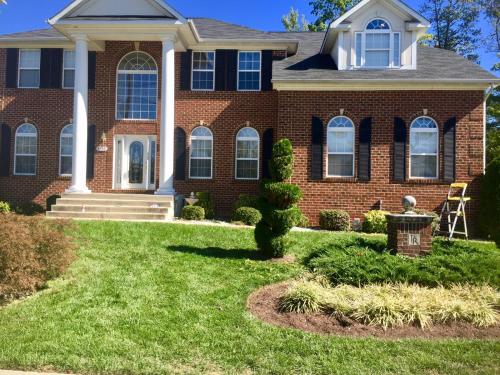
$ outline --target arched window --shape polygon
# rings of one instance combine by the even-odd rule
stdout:
[[[60,170],[59,172],[61,176],[70,176],[72,173],[73,146],[73,124],[68,124],[61,130],[60,137]]]
[[[17,128],[15,136],[15,149],[14,170],[14,174],[19,175],[36,175],[37,153],[37,141],[38,135],[37,130],[34,125],[26,123]]]
[[[201,126],[194,129],[191,134],[190,161],[190,178],[195,179],[211,179],[212,177],[213,140],[212,132],[206,127]]]
[[[354,139],[354,124],[350,119],[344,116],[339,116],[332,119],[328,125],[327,135],[328,155],[328,177],[354,177],[354,150],[355,146]]]
[[[389,23],[382,19],[378,18],[370,21],[363,32],[355,32],[355,66],[369,68],[394,68],[401,66],[401,49],[400,32],[393,32]]]
[[[156,119],[157,113],[157,66],[153,58],[147,54],[142,52],[132,52],[123,57],[118,66],[117,79],[117,112],[116,117],[120,120],[126,119],[139,120],[152,120]]]
[[[258,132],[254,129],[249,127],[244,127],[237,133],[236,142],[236,179],[253,180],[258,180],[259,176],[259,154],[260,140]]]
[[[437,123],[432,118],[423,116],[416,119],[412,122],[410,132],[410,178],[425,178],[434,179],[438,177],[438,163],[439,135]]]

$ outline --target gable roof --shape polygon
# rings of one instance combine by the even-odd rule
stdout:
[[[88,3],[89,6],[99,0],[75,0],[54,16],[48,20],[49,24],[53,25],[65,18],[79,18],[74,15]],[[179,20],[184,23],[186,20],[179,12],[162,0],[139,0],[135,0],[135,5],[138,5],[138,1],[142,1],[147,6],[156,8],[163,12],[158,12],[158,16],[162,16]],[[145,16],[140,14],[135,15],[131,14],[88,14],[81,18],[127,18],[131,17],[138,18],[153,18],[155,17],[149,14]],[[114,0],[112,4],[117,5],[123,0],[118,1]]]
[[[418,46],[417,65],[417,70],[358,69],[352,70],[338,70],[331,56],[318,53],[325,33],[315,33],[301,32],[290,37],[299,39],[299,49],[297,54],[281,61],[275,61],[273,65],[273,82],[286,81],[292,81],[301,82],[308,81],[312,82],[323,81],[339,82],[344,81],[350,82],[359,81],[394,81],[411,83],[416,82],[444,82],[473,81],[498,82],[498,78],[474,63],[451,51],[423,46]]]

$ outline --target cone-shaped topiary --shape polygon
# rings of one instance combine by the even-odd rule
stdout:
[[[300,210],[296,205],[302,197],[302,192],[298,186],[285,182],[290,179],[293,173],[293,166],[294,158],[292,145],[288,139],[284,139],[273,145],[273,151],[272,158],[269,164],[272,180],[264,182],[261,187],[261,193],[258,203],[259,209],[262,214],[262,219],[257,225],[255,231],[255,239],[260,250],[268,257],[283,257],[287,249],[287,235],[291,228],[300,222],[302,215]]]

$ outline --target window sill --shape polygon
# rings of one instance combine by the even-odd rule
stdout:
[[[359,182],[357,178],[355,177],[340,177],[326,176],[328,177],[324,177],[323,181],[325,182],[334,183],[354,183]]]

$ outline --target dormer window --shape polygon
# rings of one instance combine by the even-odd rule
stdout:
[[[370,21],[363,32],[355,32],[355,67],[360,68],[399,68],[401,63],[401,44],[399,32],[393,32],[389,23],[382,19],[378,18]]]

